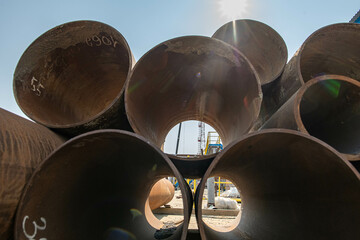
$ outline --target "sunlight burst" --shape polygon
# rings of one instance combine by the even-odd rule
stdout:
[[[230,20],[234,20],[242,18],[248,13],[248,9],[249,3],[248,5],[248,0],[218,0],[219,10],[222,16],[227,19]]]

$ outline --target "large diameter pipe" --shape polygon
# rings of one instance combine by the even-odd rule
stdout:
[[[278,90],[275,97],[279,107],[285,103],[303,84],[317,76],[325,74],[333,74],[346,76],[360,81],[360,41],[357,40],[360,38],[360,25],[355,23],[340,23],[324,27],[316,31],[308,37],[286,66],[279,82]]]
[[[175,194],[175,189],[171,182],[168,180],[164,178],[155,183],[150,192],[149,199],[149,203],[151,211],[152,210],[156,209],[170,202],[173,198]]]
[[[333,147],[345,155],[348,160],[360,160],[360,125],[360,82],[345,76],[335,75],[323,75],[315,78],[307,82],[263,125],[262,129],[273,128],[284,128],[297,130],[320,139]]]
[[[115,29],[103,23],[92,21],[77,21],[64,24],[56,27],[43,34],[30,45],[23,54],[16,68],[14,75],[14,95],[19,106],[28,117],[41,124],[71,136],[77,135],[91,130],[105,128],[115,128],[131,130],[125,114],[123,98],[124,85],[134,62],[130,49],[124,37]]]
[[[286,65],[288,55],[286,43],[279,34],[272,28],[264,23],[248,19],[242,19],[229,22],[220,27],[214,34],[212,37],[219,39],[228,43],[240,50],[248,59],[255,69],[259,77],[262,86],[263,98],[261,106],[261,110],[258,118],[254,125],[252,130],[256,130],[277,110],[277,104],[274,93],[276,93],[277,81],[281,75]]]
[[[243,54],[229,44],[213,38],[198,36],[187,36],[168,40],[156,46],[144,55],[137,63],[134,68],[125,90],[125,102],[126,112],[130,123],[135,132],[145,137],[159,147],[163,144],[166,136],[173,126],[183,121],[192,120],[202,121],[212,126],[219,134],[225,146],[248,132],[259,113],[262,95],[259,80],[252,66]]]
[[[65,141],[65,140],[48,129],[38,124],[32,122],[5,110],[0,107],[0,239],[12,239],[13,224],[15,212],[19,202],[24,187],[34,170],[51,152]]]
[[[287,61],[287,56],[288,56],[286,44],[280,35],[273,29],[269,26],[261,22],[248,19],[243,19],[239,20],[235,20],[227,23],[222,26],[214,33],[212,37],[226,42],[240,50],[248,59],[258,73],[261,85],[265,85],[274,81],[280,76],[283,71]]]
[[[46,159],[33,175],[23,194],[17,213],[15,227],[15,240],[28,240],[29,238],[66,239],[159,239],[170,234],[169,239],[186,239],[187,229],[192,208],[192,194],[181,175],[164,153],[140,136],[125,131],[115,130],[98,130],[73,138]],[[147,200],[152,187],[158,180],[168,176],[174,176],[178,179],[183,198],[184,214],[184,222],[175,229],[162,229],[162,223],[153,216]]]
[[[260,239],[269,240],[292,239],[296,240],[311,239],[357,239],[360,234],[360,175],[346,159],[334,149],[325,143],[311,136],[293,130],[279,129],[261,131],[251,134],[225,148],[217,157],[207,171],[197,190],[195,203],[197,219],[201,236],[203,240],[222,239]],[[212,176],[221,176],[232,181],[241,192],[242,200],[242,214],[238,216],[232,227],[226,230],[216,226],[208,226],[202,219],[202,197],[204,192],[206,179]]]

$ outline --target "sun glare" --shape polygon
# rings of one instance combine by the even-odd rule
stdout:
[[[247,13],[248,9],[248,0],[218,0],[219,10],[222,16],[228,20],[234,20],[242,18],[244,18]]]

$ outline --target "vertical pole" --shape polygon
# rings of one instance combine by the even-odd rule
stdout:
[[[175,155],[179,154],[178,153],[179,141],[180,137],[181,127],[182,123],[180,123],[179,126],[178,135],[177,139],[176,150]]]
[[[208,199],[207,207],[211,206],[215,206],[215,178],[213,177],[209,178],[207,180]]]

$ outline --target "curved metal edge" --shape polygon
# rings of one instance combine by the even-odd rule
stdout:
[[[354,166],[348,161],[344,158],[343,154],[340,153],[335,149],[326,143],[316,138],[301,132],[293,130],[285,129],[264,129],[266,130],[261,130],[257,132],[250,133],[246,135],[234,142],[228,146],[221,152],[217,156],[214,160],[210,165],[203,177],[202,181],[199,185],[195,194],[195,208],[196,218],[200,234],[202,237],[205,236],[204,227],[204,223],[202,219],[202,197],[204,192],[206,180],[210,177],[210,174],[224,155],[226,155],[229,150],[234,146],[240,143],[244,140],[251,137],[264,134],[279,133],[285,133],[300,136],[317,143],[325,147],[345,163],[360,181],[360,174]]]
[[[26,49],[20,58],[14,71],[13,78],[15,78],[15,74],[18,70],[20,61],[23,55],[25,55],[30,48],[37,44],[37,42],[45,38],[50,34],[55,31],[64,27],[64,25],[69,26],[76,24],[99,24],[99,26],[104,26],[116,32],[123,42],[126,49],[129,54],[129,64],[127,77],[121,90],[112,102],[103,110],[97,114],[87,120],[72,124],[68,124],[60,126],[56,126],[51,124],[44,123],[34,118],[29,116],[26,111],[22,108],[16,93],[15,81],[13,80],[13,94],[15,98],[16,102],[21,110],[30,118],[36,122],[40,124],[50,128],[55,129],[66,134],[75,135],[70,133],[73,131],[78,131],[77,129],[82,127],[80,126],[85,124],[92,125],[99,121],[102,115],[106,113],[111,111],[112,106],[121,101],[121,99],[124,94],[126,83],[129,79],[130,74],[135,64],[135,59],[132,53],[129,45],[125,38],[118,30],[111,26],[107,24],[98,21],[90,20],[80,20],[78,21],[73,21],[62,24],[52,28],[41,35],[32,42]],[[87,130],[79,130],[83,133]],[[96,130],[93,127],[92,130]],[[67,129],[71,129],[68,132]],[[130,129],[124,129],[127,130],[132,130]]]
[[[15,216],[15,220],[13,232],[14,239],[17,239],[17,229],[21,229],[20,222],[18,219],[20,219],[21,206],[24,200],[26,194],[28,190],[31,186],[31,183],[36,176],[46,165],[50,164],[52,163],[47,160],[52,158],[52,156],[57,154],[57,152],[61,151],[63,147],[70,145],[84,137],[105,133],[116,133],[125,135],[130,136],[149,146],[162,157],[169,166],[173,172],[176,178],[184,180],[178,182],[183,196],[184,220],[182,228],[181,240],[185,240],[186,238],[189,224],[192,210],[193,202],[192,192],[182,176],[175,166],[165,153],[164,154],[161,150],[141,136],[134,133],[129,132],[122,130],[105,129],[107,130],[97,130],[80,135],[73,138],[63,144],[50,154],[36,169],[33,173],[28,182],[24,188],[21,196]]]

